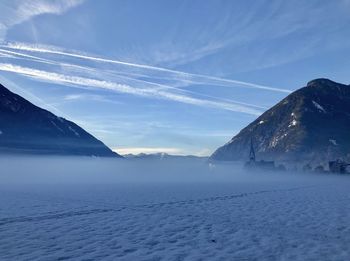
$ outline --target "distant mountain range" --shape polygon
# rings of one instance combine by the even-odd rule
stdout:
[[[56,116],[50,112],[34,105],[20,96],[13,93],[0,84],[0,153],[19,154],[35,154],[72,155],[96,156],[107,157],[122,157],[114,152],[101,142],[76,124],[63,118]]]
[[[223,161],[247,160],[248,158],[251,138],[256,151],[257,159],[270,160],[274,160],[278,162],[295,163],[325,164],[330,160],[349,157],[350,153],[350,86],[334,82],[327,79],[316,79],[308,83],[307,86],[295,91],[263,114],[243,129],[227,143],[218,149],[211,155],[210,160]]]
[[[126,159],[143,160],[154,160],[173,159],[179,159],[198,160],[202,160],[204,161],[208,159],[208,157],[202,157],[191,155],[172,155],[165,153],[153,153],[149,154],[143,153],[139,153],[141,154],[129,154],[123,155]]]

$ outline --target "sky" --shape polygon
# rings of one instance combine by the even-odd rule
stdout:
[[[151,0],[147,1],[135,0],[32,0],[0,0],[0,83],[37,105],[76,123],[121,154],[165,152],[171,154],[208,156],[266,110],[295,90],[306,85],[308,81],[317,78],[327,78],[346,84],[350,84],[350,0],[325,1],[321,0],[258,0],[254,1],[238,0]]]

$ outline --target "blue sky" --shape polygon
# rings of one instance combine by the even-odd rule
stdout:
[[[350,0],[323,1],[309,0],[276,1],[272,0],[240,1],[200,0],[152,0],[148,1],[134,0],[76,0],[48,1],[1,0],[0,5],[0,82],[36,104],[77,123],[120,153],[159,152],[178,154],[210,155],[216,148],[226,142],[242,128],[271,106],[294,90],[305,85],[310,80],[321,77],[327,77],[339,82],[350,84]]]

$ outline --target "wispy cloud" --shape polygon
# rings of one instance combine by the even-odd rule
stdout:
[[[90,100],[98,102],[104,102],[116,104],[124,104],[120,101],[116,101],[111,99],[109,99],[102,95],[92,94],[87,94],[82,93],[78,94],[71,94],[67,95],[64,97],[64,101],[70,102],[68,101],[86,100]]]
[[[5,0],[0,2],[1,17],[0,18],[0,39],[2,39],[9,28],[15,25],[23,22],[35,16],[43,14],[60,14],[66,11],[71,8],[80,4],[85,0],[38,0],[34,1],[18,0]]]
[[[67,101],[72,100],[78,100],[83,98],[86,96],[83,94],[72,94],[70,95],[66,95],[64,98],[64,100],[69,100]]]
[[[58,73],[24,67],[6,63],[0,63],[0,70],[20,74],[34,79],[63,85],[76,86],[82,86],[88,88],[97,88],[134,95],[169,100],[177,102],[199,106],[222,109],[232,111],[256,115],[260,115],[261,111],[244,105],[201,99],[177,93],[173,93],[159,89],[147,88],[137,88],[124,84],[84,77],[67,75]]]

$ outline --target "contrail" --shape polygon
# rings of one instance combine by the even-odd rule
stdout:
[[[78,65],[67,63],[57,62],[52,60],[40,58],[40,57],[29,55],[18,52],[5,50],[0,47],[0,53],[3,52],[22,57],[25,58],[13,57],[15,58],[34,61],[57,66],[64,67],[66,66],[82,70],[85,72],[88,71],[92,72],[99,76],[107,74],[115,77],[129,80],[142,83],[147,85],[156,86],[162,89],[168,89],[196,95],[221,101],[242,105],[252,107],[259,109],[266,109],[266,107],[248,103],[236,101],[231,99],[227,99],[216,97],[217,96],[208,95],[196,92],[162,84],[152,82],[139,79],[132,78],[127,76],[119,75],[112,71],[98,70],[94,68],[85,66]]]
[[[291,93],[291,91],[289,90],[278,88],[240,81],[210,76],[190,73],[159,67],[141,64],[132,63],[109,59],[66,51],[58,48],[54,48],[45,46],[24,44],[25,43],[7,43],[0,46],[4,48],[33,52],[54,54],[94,61],[121,65],[150,70],[170,73],[174,74],[179,75],[186,78],[194,78],[219,82],[229,84],[237,85],[246,87],[278,92],[287,93]]]
[[[146,88],[135,88],[125,84],[121,84],[114,82],[100,80],[76,76],[72,76],[25,67],[4,63],[0,63],[0,70],[20,74],[31,78],[65,85],[70,84],[74,86],[79,86],[99,88],[105,89],[122,93],[131,94],[140,96],[165,99],[183,103],[206,107],[217,108],[238,112],[245,113],[257,116],[261,114],[261,111],[240,104],[236,104],[212,101],[168,92],[161,90]]]
[[[50,64],[52,64],[54,63],[49,60],[35,56],[30,55],[22,53],[11,51],[1,48],[0,49],[0,53],[3,53],[9,55],[9,57],[15,58],[15,56],[18,56],[25,57],[20,59],[25,59],[38,62],[42,62]]]

